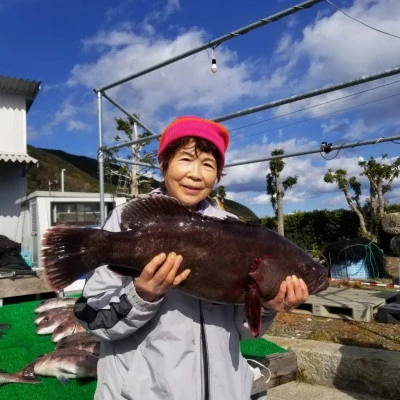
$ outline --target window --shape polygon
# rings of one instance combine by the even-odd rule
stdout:
[[[100,203],[96,202],[51,202],[51,225],[53,226],[61,224],[78,225],[84,226],[97,225],[100,223]],[[106,203],[105,208],[106,216],[113,207],[113,203]]]

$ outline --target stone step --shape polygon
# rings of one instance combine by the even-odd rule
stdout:
[[[395,400],[400,399],[400,387],[399,383],[400,369],[400,352],[370,348],[344,345],[308,340],[286,338],[264,335],[265,339],[294,352],[297,357],[297,379],[309,384],[325,386],[356,393],[353,398],[362,400],[360,393],[372,396],[377,399],[381,398]],[[318,400],[327,398],[322,393],[316,397],[309,394],[302,397],[295,395],[290,399]],[[284,384],[281,390],[285,390]],[[286,396],[281,399],[286,400]],[[337,399],[333,396],[332,400]],[[271,396],[271,400],[275,398]]]

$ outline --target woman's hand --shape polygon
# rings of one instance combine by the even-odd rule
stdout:
[[[295,275],[286,277],[286,280],[281,283],[278,293],[274,299],[268,301],[262,302],[262,306],[266,308],[271,309],[276,311],[287,312],[297,307],[301,304],[307,301],[309,295],[308,293],[308,289],[304,281],[301,279],[299,279]]]
[[[167,292],[171,288],[176,286],[186,280],[191,270],[187,269],[177,275],[177,272],[183,260],[182,256],[172,252],[167,255],[165,253],[161,253],[154,257],[144,268],[140,276],[134,279],[134,283],[137,294],[144,300],[151,302],[156,300]]]

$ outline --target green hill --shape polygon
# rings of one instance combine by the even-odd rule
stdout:
[[[99,184],[97,175],[94,171],[93,166],[97,165],[97,161],[87,158],[86,163],[76,165],[72,157],[67,157],[67,153],[51,150],[36,148],[32,146],[28,146],[28,154],[39,161],[38,165],[29,167],[27,175],[29,193],[39,190],[50,190],[57,191],[61,190],[61,170],[65,168],[64,179],[64,191],[87,192],[99,192]],[[106,192],[112,189],[108,184],[106,190]]]

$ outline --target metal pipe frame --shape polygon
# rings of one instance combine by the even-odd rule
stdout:
[[[249,164],[262,162],[269,161],[275,159],[280,159],[312,154],[317,153],[323,153],[328,154],[328,153],[320,149],[314,150],[307,151],[268,157],[257,159],[237,162],[228,164],[225,166],[226,168],[231,167]],[[341,151],[339,150],[346,148],[352,148],[361,146],[381,143],[396,140],[400,140],[400,136],[386,137],[388,138],[381,137],[381,138],[355,142],[351,143],[334,146],[331,146],[329,153],[335,150]]]

